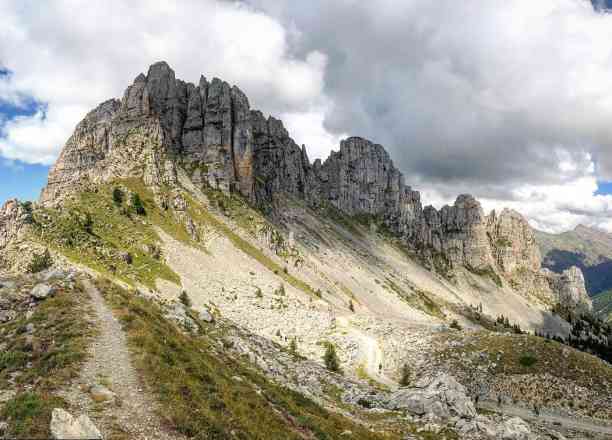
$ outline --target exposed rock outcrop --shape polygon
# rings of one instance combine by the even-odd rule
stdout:
[[[296,145],[281,121],[251,109],[248,99],[242,91],[217,78],[210,81],[202,76],[197,85],[176,79],[174,72],[164,61],[151,65],[147,74],[139,74],[120,100],[108,100],[88,114],[77,127],[49,175],[49,182],[40,199],[44,204],[55,204],[83,185],[120,178],[138,177],[153,188],[177,183],[177,167],[182,167],[196,186],[204,184],[221,190],[238,192],[255,205],[269,208],[282,195],[302,200],[312,207],[331,205],[348,215],[375,218],[436,267],[463,267],[478,273],[500,274],[510,280],[523,270],[531,275],[521,277],[523,291],[549,289],[546,276],[540,273],[540,257],[531,228],[523,217],[515,211],[507,210],[486,216],[479,202],[471,195],[460,195],[452,206],[445,206],[438,210],[431,206],[422,207],[419,193],[405,184],[404,178],[382,146],[358,137],[351,137],[341,142],[339,151],[331,153],[327,160],[310,163],[305,147]],[[565,281],[575,286],[581,280],[576,276],[564,276],[550,283],[560,292],[559,296],[570,299],[576,296],[571,287],[561,287]]]
[[[5,247],[12,241],[21,237],[24,231],[24,226],[31,220],[31,212],[22,204],[16,199],[6,201],[0,209],[0,249]]]
[[[544,269],[550,284],[551,288],[556,295],[557,302],[562,305],[578,311],[586,311],[592,309],[592,302],[586,290],[584,277],[582,271],[576,266],[575,265],[559,274],[557,274],[546,269]]]

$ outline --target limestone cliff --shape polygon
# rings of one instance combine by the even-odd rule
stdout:
[[[510,210],[485,215],[479,202],[471,195],[460,195],[452,206],[445,206],[438,210],[431,206],[422,207],[419,193],[410,188],[384,148],[365,139],[352,137],[341,142],[340,149],[323,162],[318,160],[311,164],[304,146],[298,146],[290,136],[281,121],[251,109],[248,99],[238,88],[216,78],[209,81],[202,76],[197,85],[176,79],[174,72],[164,61],[149,67],[147,75],[139,74],[120,100],[110,100],[102,103],[79,123],[49,175],[49,181],[41,196],[41,202],[54,205],[83,185],[117,178],[140,177],[151,187],[176,184],[177,167],[183,168],[194,183],[241,194],[253,205],[271,207],[281,194],[299,199],[314,208],[328,203],[349,216],[357,215],[374,217],[427,260],[441,259],[449,268],[463,268],[480,273],[496,273],[508,280],[519,279],[526,292],[535,287],[546,290],[552,301],[559,298],[573,298],[564,286],[568,283],[580,284],[579,268],[570,279],[552,280],[551,275],[540,271],[540,256],[532,230],[522,215]]]

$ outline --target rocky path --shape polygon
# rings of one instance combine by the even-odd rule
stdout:
[[[337,318],[337,324],[346,331],[353,337],[359,341],[360,361],[364,368],[367,375],[372,379],[392,389],[397,388],[398,384],[389,378],[382,372],[381,367],[384,361],[384,356],[379,344],[376,339],[362,332],[351,324],[349,318],[341,316]]]
[[[125,334],[96,287],[88,280],[83,280],[85,290],[91,298],[91,302],[95,315],[93,324],[98,328],[99,333],[90,348],[90,356],[83,368],[80,376],[63,395],[75,412],[88,414],[106,438],[126,438],[142,440],[181,440],[185,438],[172,432],[161,424],[157,403],[151,394],[145,390],[137,372],[132,364]]]
[[[531,422],[542,422],[563,428],[585,432],[590,432],[612,437],[612,426],[600,425],[581,419],[575,419],[542,412],[537,417],[532,410],[526,408],[510,405],[505,405],[498,406],[495,402],[482,401],[477,404],[477,408],[512,416],[516,416]]]

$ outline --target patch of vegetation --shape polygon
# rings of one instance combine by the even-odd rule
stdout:
[[[475,268],[470,266],[466,266],[468,270],[474,274],[482,277],[491,279],[499,288],[503,287],[503,282],[501,278],[490,265],[484,268]]]
[[[458,330],[462,330],[462,328],[461,326],[456,319],[455,319],[451,322],[450,327],[451,328]]]
[[[179,296],[179,299],[182,304],[188,308],[189,308],[192,306],[192,302],[189,296],[185,290],[183,290]]]
[[[328,342],[326,344],[326,350],[324,354],[323,359],[325,365],[327,369],[333,372],[341,372],[339,359],[338,359],[334,343]]]
[[[199,222],[213,227],[220,232],[231,241],[234,246],[260,263],[268,269],[285,280],[289,284],[295,288],[301,290],[306,293],[316,296],[314,289],[309,285],[303,281],[284,271],[282,266],[263,253],[262,251],[240,236],[224,223],[220,221],[207,211],[199,208],[191,196],[185,195],[189,206],[188,210],[193,219]]]
[[[53,265],[53,261],[50,253],[48,249],[44,249],[46,250],[41,254],[34,254],[26,270],[30,273],[38,273],[43,271],[47,269]]]
[[[20,316],[15,320],[5,324],[0,324],[0,334],[12,336],[4,339],[8,346],[0,355],[0,389],[7,387],[12,374],[21,373],[16,378],[17,394],[7,402],[0,412],[0,419],[8,421],[8,437],[25,438],[50,438],[49,425],[52,409],[58,407],[66,407],[65,403],[54,395],[57,390],[65,386],[78,375],[81,364],[86,358],[88,342],[93,335],[92,327],[85,322],[87,300],[81,288],[78,287],[69,291],[59,287],[54,296],[47,299],[34,309],[34,313],[30,319]],[[34,328],[33,334],[28,334],[25,329],[27,324],[32,324]]]
[[[501,237],[497,239],[495,243],[496,245],[496,247],[510,247],[512,246],[512,242],[507,238],[505,237]]]
[[[300,394],[270,382],[260,373],[219,348],[212,332],[203,332],[197,335],[181,332],[176,325],[166,320],[157,305],[122,289],[108,281],[99,281],[101,290],[119,318],[128,336],[128,343],[135,354],[136,366],[159,399],[168,424],[181,433],[195,439],[293,439],[314,438],[324,440],[341,439],[341,433],[347,430],[352,432],[352,439],[398,439],[399,436],[374,432],[338,414],[332,413]],[[209,324],[197,321],[204,328]],[[234,380],[235,375],[241,377],[241,381]]]
[[[519,360],[520,365],[528,368],[534,366],[537,362],[537,358],[534,356],[530,354],[525,354],[520,357]]]
[[[413,286],[411,294],[407,292],[394,282],[391,278],[387,277],[386,279],[386,283],[383,287],[387,286],[402,299],[412,306],[432,316],[444,319],[445,315],[440,306],[436,302],[432,300],[428,293]]]
[[[177,223],[172,213],[161,210],[156,204],[152,193],[138,179],[121,181],[122,186],[129,188],[134,194],[142,194],[138,198],[142,206],[146,208],[146,220],[123,207],[115,204],[117,186],[103,185],[92,191],[79,193],[77,200],[68,203],[61,209],[39,209],[34,214],[34,237],[79,264],[84,264],[102,273],[114,276],[130,284],[138,282],[153,288],[158,277],[175,283],[179,283],[179,278],[159,257],[159,252],[148,252],[147,249],[158,249],[159,237],[154,226],[159,227],[175,238],[186,242],[190,239],[183,225]],[[131,256],[131,260],[120,257],[126,253]]]
[[[409,365],[405,363],[404,363],[401,370],[400,384],[402,387],[406,387],[410,385],[412,380],[412,371]]]

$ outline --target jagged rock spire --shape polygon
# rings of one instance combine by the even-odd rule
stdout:
[[[139,74],[125,92],[121,101],[108,100],[92,111],[79,123],[49,175],[49,181],[41,196],[43,203],[55,203],[84,184],[128,177],[140,177],[151,187],[176,184],[177,167],[182,167],[195,184],[205,184],[226,191],[238,191],[253,204],[270,205],[280,193],[301,199],[311,206],[330,204],[349,215],[364,214],[382,219],[388,229],[427,258],[441,258],[451,267],[461,266],[478,270],[493,270],[502,274],[510,274],[522,267],[539,271],[540,259],[531,229],[523,217],[513,211],[505,210],[499,215],[485,216],[479,202],[470,195],[460,195],[452,206],[445,206],[439,211],[432,207],[422,207],[419,193],[405,184],[403,174],[396,168],[384,147],[359,137],[351,137],[341,142],[339,151],[333,152],[324,162],[317,160],[310,164],[306,148],[295,143],[280,120],[251,109],[248,98],[239,88],[217,78],[208,81],[203,75],[197,85],[178,80],[169,65],[162,61],[152,65],[146,75]]]

